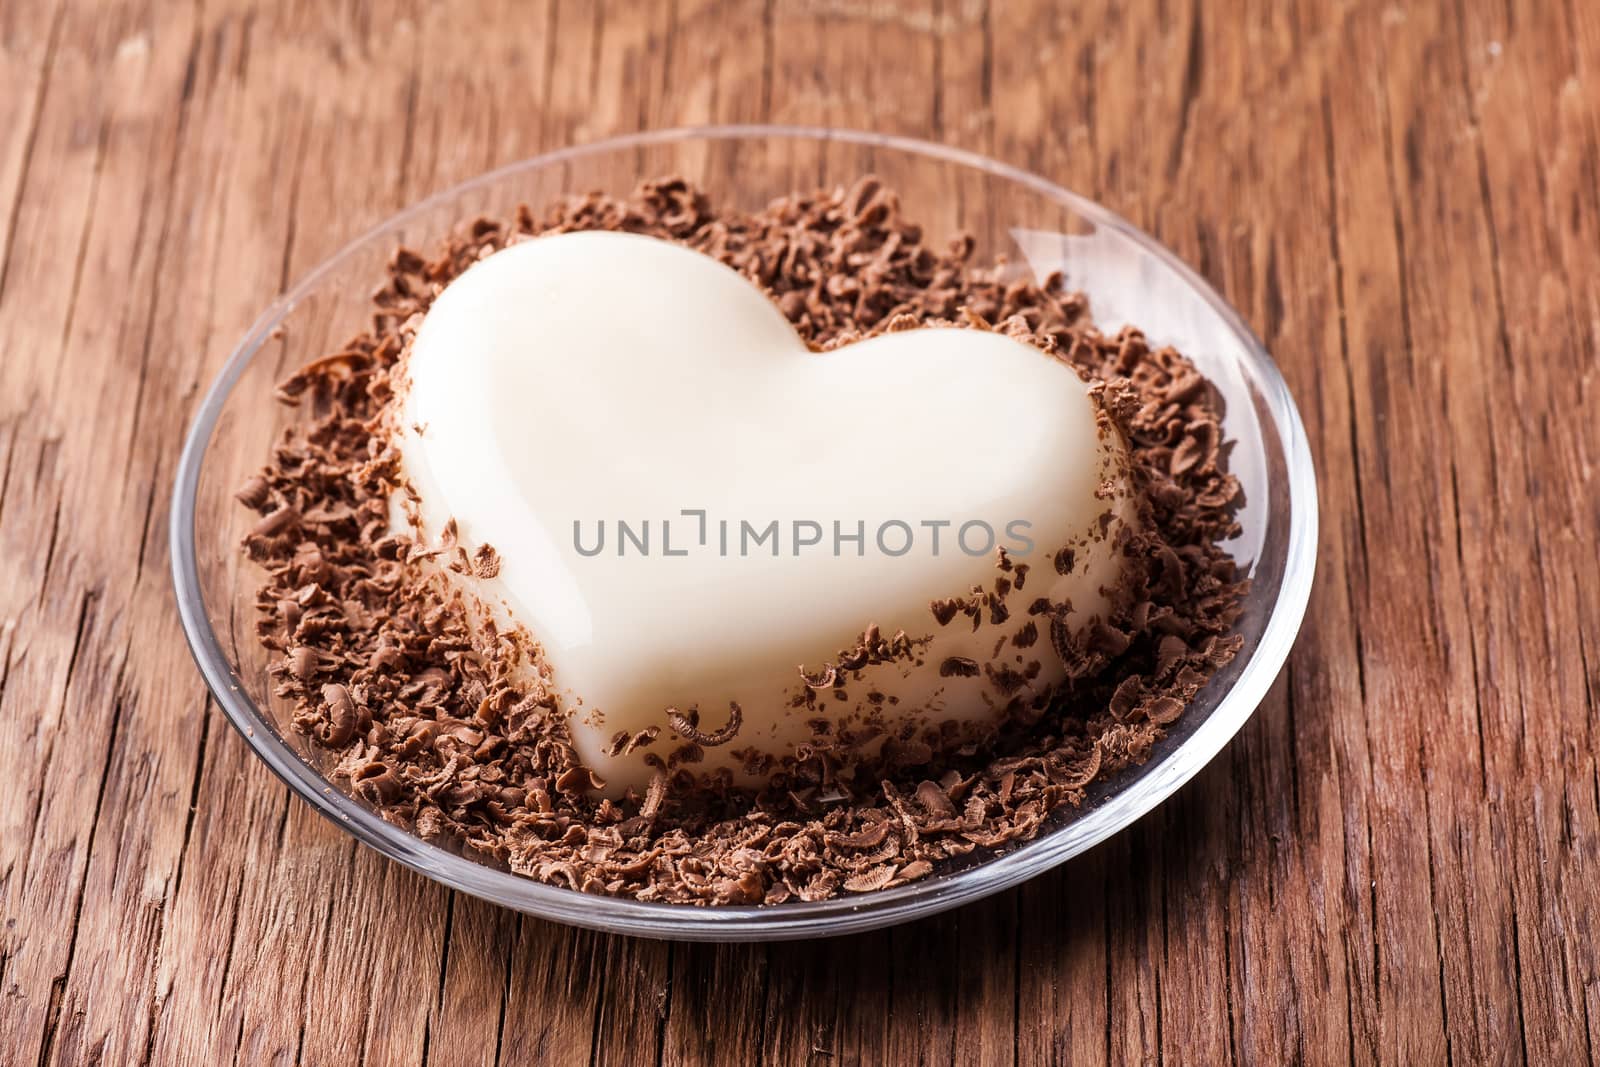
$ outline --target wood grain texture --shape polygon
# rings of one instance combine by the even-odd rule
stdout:
[[[1045,3],[672,0],[272,3],[249,0],[25,0],[0,6],[0,949],[0,1063],[1278,1063],[1593,1063],[1600,1015],[1600,766],[1600,9],[1585,0],[1281,0]],[[675,946],[566,930],[455,895],[361,849],[287,794],[210,705],[180,636],[167,575],[166,518],[173,461],[202,389],[261,306],[349,237],[431,190],[545,148],[645,126],[750,120],[844,125],[920,135],[1000,155],[1096,197],[1169,243],[1238,306],[1276,355],[1305,415],[1322,484],[1318,587],[1290,665],[1239,739],[1174,800],[1095,852],[1005,895],[920,924],[849,939],[769,946]]]

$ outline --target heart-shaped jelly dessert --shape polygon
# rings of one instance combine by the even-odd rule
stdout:
[[[1122,442],[1083,381],[1065,362],[1001,331],[946,326],[889,331],[824,352],[810,350],[768,297],[729,266],[668,241],[614,232],[578,232],[528,239],[487,257],[450,283],[431,305],[408,351],[400,447],[425,537],[436,539],[451,518],[463,546],[493,545],[498,574],[463,579],[501,617],[517,622],[537,641],[577,752],[610,789],[643,788],[658,769],[729,770],[739,782],[760,781],[798,751],[873,757],[893,737],[897,756],[913,760],[983,740],[1009,713],[1043,708],[1067,674],[1056,645],[1074,640],[1103,610],[1122,573],[1119,547],[1134,516]]]

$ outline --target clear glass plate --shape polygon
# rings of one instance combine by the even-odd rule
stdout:
[[[345,247],[267,308],[233,353],[198,410],[177,471],[170,535],[177,602],[196,661],[223,710],[266,764],[317,810],[378,851],[448,886],[515,909],[574,925],[646,936],[699,940],[793,939],[861,931],[930,915],[1005,889],[1065,861],[1131,824],[1193,776],[1233,737],[1261,700],[1287,656],[1305,609],[1313,575],[1317,534],[1316,482],[1304,428],[1284,382],[1260,342],[1208,284],[1160,244],[1113,213],[1046,180],[974,154],[905,138],[859,132],[765,126],[727,126],[651,132],[560,150],[480,176],[407,209]],[[850,183],[867,171],[881,176],[934,241],[967,230],[977,239],[976,263],[1005,254],[1019,272],[1042,278],[1055,269],[1090,297],[1092,317],[1108,332],[1128,322],[1188,354],[1226,398],[1231,468],[1244,485],[1243,533],[1230,547],[1254,581],[1237,628],[1245,641],[1240,655],[1205,688],[1144,765],[1095,783],[1081,808],[1062,810],[1040,837],[997,854],[979,855],[911,885],[821,902],[725,907],[654,904],[588,895],[536,882],[424,840],[385,821],[324,778],[325,756],[288,727],[288,707],[269,693],[266,653],[253,638],[255,573],[238,546],[253,519],[232,494],[259,467],[294,411],[273,401],[274,386],[291,371],[339,345],[368,321],[370,292],[385,278],[385,263],[398,244],[429,251],[456,223],[481,213],[507,216],[522,202],[538,209],[559,194],[597,190],[623,195],[641,178],[680,173],[706,188],[716,200],[752,209],[793,190]]]

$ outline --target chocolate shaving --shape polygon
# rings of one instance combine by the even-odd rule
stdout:
[[[730,702],[730,713],[727,723],[717,731],[709,733],[701,731],[697,726],[698,712],[692,707],[687,715],[674,708],[667,709],[666,718],[672,729],[682,737],[704,748],[718,747],[731,741],[739,732],[743,718],[742,709],[737,702]]]
[[[973,677],[981,674],[981,668],[977,662],[969,658],[952,656],[947,658],[941,663],[939,671],[941,677]]]
[[[940,626],[948,625],[961,610],[962,606],[962,600],[952,598],[936,599],[931,604],[931,609],[935,619]]]
[[[838,678],[838,670],[832,665],[826,665],[816,674],[808,674],[803,665],[798,668],[803,683],[808,689],[815,690],[831,689],[836,685]]]
[[[488,580],[498,576],[500,569],[500,561],[497,551],[490,545],[486,543],[479,546],[472,558],[472,573],[478,578]]]
[[[653,819],[660,810],[664,798],[666,794],[667,778],[665,773],[658,770],[652,777],[645,799],[640,807],[639,814],[641,818],[648,820]]]

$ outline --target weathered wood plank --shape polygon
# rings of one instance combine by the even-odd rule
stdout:
[[[1396,463],[1399,456],[1420,457],[1427,452],[1412,374],[1417,360],[1405,291],[1403,234],[1396,225],[1394,169],[1389,150],[1392,115],[1383,78],[1353,80],[1344,94],[1330,101],[1331,157],[1337,161],[1333,193],[1339,248],[1345,331],[1344,351],[1351,390],[1359,555],[1350,576],[1356,618],[1362,620],[1356,647],[1370,784],[1363,826],[1346,824],[1352,852],[1365,852],[1364,862],[1347,867],[1345,889],[1355,937],[1349,962],[1353,987],[1352,1026],[1357,1054],[1437,1062],[1446,1055],[1443,990],[1439,973],[1431,882],[1417,874],[1429,869],[1426,821],[1417,817],[1412,783],[1421,780],[1425,722],[1438,709],[1437,696],[1415,684],[1437,652],[1417,605],[1387,593],[1425,558],[1427,540],[1438,535],[1424,527],[1415,462]],[[1350,11],[1332,64],[1335,70],[1369,62],[1381,71],[1389,60],[1383,49],[1391,23],[1375,9]]]
[[[1484,230],[1487,248],[1470,293],[1491,332],[1468,382],[1460,383],[1453,360],[1448,397],[1462,539],[1460,587],[1465,614],[1488,622],[1461,635],[1470,646],[1485,743],[1492,860],[1511,876],[1512,948],[1517,997],[1515,1027],[1484,1028],[1484,1044],[1516,1036],[1532,1062],[1575,1061],[1593,1055],[1584,989],[1594,978],[1595,961],[1570,939],[1589,925],[1589,906],[1565,888],[1594,871],[1600,799],[1594,792],[1594,713],[1583,636],[1594,632],[1600,538],[1593,492],[1597,419],[1560,416],[1594,380],[1596,328],[1591,314],[1587,331],[1574,318],[1578,307],[1593,307],[1600,236],[1592,134],[1575,121],[1583,74],[1571,16],[1522,21],[1502,12],[1461,8],[1455,21],[1459,94],[1467,128],[1461,147],[1477,180],[1478,210],[1466,215]],[[1477,878],[1461,903],[1462,922],[1480,926],[1493,884]],[[1490,426],[1491,451],[1472,439],[1469,406],[1477,393]],[[1505,569],[1485,535],[1523,548],[1522,566]],[[1476,845],[1477,832],[1463,825],[1456,836]],[[1473,1014],[1494,1018],[1493,1009],[1475,1002]],[[1591,172],[1581,179],[1574,170],[1586,157]]]
[[[152,302],[144,296],[159,265],[164,199],[143,196],[146,155],[170,161],[173,116],[157,112],[161,85],[181,79],[188,38],[185,13],[159,20],[134,5],[97,12],[41,13],[53,20],[27,142],[11,208],[5,290],[0,296],[0,356],[6,369],[3,419],[14,427],[3,536],[8,564],[0,581],[0,614],[15,624],[0,720],[6,837],[5,1011],[0,1016],[0,1046],[42,1060],[91,1044],[126,1049],[143,1040],[144,1022],[131,1012],[88,1019],[82,991],[97,966],[135,985],[148,961],[135,952],[108,958],[107,926],[144,941],[159,909],[153,884],[170,865],[173,844],[123,819],[126,790],[150,806],[187,784],[193,761],[169,778],[165,768],[144,765],[123,776],[114,758],[144,703],[170,695],[174,671],[154,679],[160,655],[131,664],[129,628],[147,561],[145,547],[154,505],[153,442],[142,439],[130,393],[139,380]],[[117,924],[107,898],[127,903],[139,918]],[[133,852],[122,880],[107,878],[114,856]],[[158,21],[165,34],[158,52],[152,34]],[[163,644],[178,658],[170,624]]]
[[[1346,1062],[1351,1058],[1343,946],[1335,939],[1348,918],[1336,888],[1343,868],[1337,812],[1341,787],[1330,735],[1351,720],[1355,678],[1341,693],[1306,692],[1307,678],[1324,668],[1315,654],[1307,667],[1295,660],[1232,748],[1172,805],[1166,822],[1169,862],[1165,877],[1162,920],[1165,967],[1160,971],[1162,1055],[1180,1059],[1197,1048],[1212,1062]],[[1330,233],[1327,146],[1317,104],[1327,90],[1326,55],[1313,45],[1334,31],[1322,14],[1272,4],[1203,9],[1201,43],[1191,41],[1184,62],[1199,71],[1170,192],[1158,212],[1157,232],[1201,267],[1245,314],[1275,353],[1297,394],[1320,460],[1327,429],[1348,437],[1345,422],[1329,423],[1307,396],[1332,387],[1325,369],[1339,349],[1335,255]],[[1325,535],[1318,594],[1307,625],[1353,654],[1350,608],[1338,602],[1343,566]],[[1306,912],[1292,937],[1284,937],[1284,912]],[[1337,482],[1339,469],[1320,472]]]

